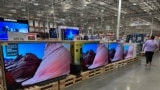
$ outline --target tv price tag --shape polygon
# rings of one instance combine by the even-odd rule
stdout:
[[[18,54],[18,45],[16,44],[8,44],[6,47],[6,55],[9,56],[17,56]]]

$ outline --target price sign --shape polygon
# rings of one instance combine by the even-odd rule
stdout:
[[[9,56],[17,56],[18,54],[18,45],[16,44],[8,44],[6,47],[6,55]]]

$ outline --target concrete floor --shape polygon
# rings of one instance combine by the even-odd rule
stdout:
[[[131,65],[126,66],[122,68],[109,72],[93,78],[89,79],[77,84],[65,89],[66,90],[160,90],[160,53],[156,53],[158,54],[155,54],[153,59],[153,63],[151,67],[145,67],[145,58],[141,58],[141,61],[139,62],[137,62]]]

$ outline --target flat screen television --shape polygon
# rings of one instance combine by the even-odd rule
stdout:
[[[49,33],[50,38],[58,38],[58,33],[56,32],[58,32],[56,28],[50,28]]]
[[[139,43],[137,43],[136,48],[136,52],[138,55],[141,51],[142,53],[143,44]]]
[[[119,43],[115,43],[117,42],[113,43],[109,43],[108,46],[108,50],[109,56],[108,54],[109,58],[109,61],[112,62],[119,61],[117,60],[122,60],[124,58],[123,55],[123,44]]]
[[[92,43],[85,43],[87,44],[83,44],[82,47],[82,66],[83,70],[93,69],[107,64],[108,62],[108,50],[104,44]]]
[[[64,40],[74,40],[75,36],[79,35],[79,30],[77,29],[71,29],[68,28],[64,29],[64,34],[63,32],[64,36]]]
[[[124,58],[126,59],[134,57],[134,45],[126,44],[124,44]]]
[[[66,75],[70,73],[70,62],[71,58],[70,51],[70,44],[68,43],[47,43],[41,42],[43,43],[13,43],[3,44],[1,45],[1,49],[3,57],[3,62],[6,87],[7,87],[7,90],[17,90],[17,89],[26,87],[42,83],[43,82],[50,80]]]
[[[143,43],[144,41],[144,39],[145,35],[143,34],[136,34],[136,42],[139,43]]]
[[[29,29],[28,25],[28,21],[26,20],[16,20],[12,21],[14,20],[10,21],[8,19],[6,20],[2,18],[0,18],[0,40],[8,40],[8,33],[7,35],[8,31],[13,32],[17,32],[28,33]]]

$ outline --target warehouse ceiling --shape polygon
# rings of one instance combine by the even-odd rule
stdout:
[[[59,24],[76,26],[80,26],[84,28],[99,30],[97,29],[112,30],[116,30],[117,17],[118,7],[118,1],[120,0],[0,0],[0,16],[3,17],[19,18],[22,19],[22,18],[27,19],[31,19],[54,22]],[[129,28],[136,29],[142,29],[144,30],[150,28],[153,20],[156,29],[160,28],[158,26],[160,23],[160,0],[122,0],[121,23],[121,29],[124,30],[128,30]]]

